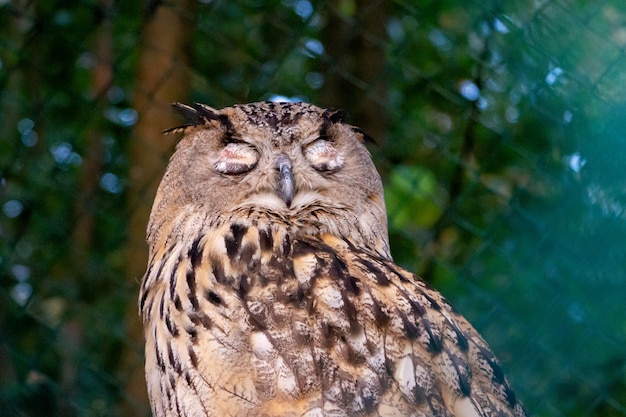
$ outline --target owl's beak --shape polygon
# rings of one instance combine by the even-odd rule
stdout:
[[[280,155],[276,161],[275,167],[279,173],[278,188],[278,193],[280,197],[286,204],[289,209],[292,202],[294,194],[295,186],[292,169],[292,164],[288,157],[284,155]]]

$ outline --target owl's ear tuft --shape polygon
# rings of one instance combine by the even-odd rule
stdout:
[[[177,102],[172,104],[175,110],[184,116],[188,121],[194,125],[200,125],[212,120],[219,120],[220,113],[218,110],[214,109],[207,105],[199,103],[194,103],[194,107]]]
[[[325,112],[325,115],[331,123],[342,123],[346,120],[347,116],[347,112],[345,110],[341,109],[336,110],[332,109],[330,109]]]
[[[358,136],[360,141],[367,144],[379,145],[377,141],[372,137],[366,133],[361,129],[357,127],[352,126],[352,131]]]
[[[207,105],[199,103],[195,103],[193,107],[179,102],[176,102],[171,104],[175,110],[187,119],[188,123],[184,125],[165,130],[163,133],[165,134],[185,132],[188,128],[207,125],[211,120],[219,120],[222,125],[226,125],[227,128],[229,124],[227,116],[223,115],[218,111]]]

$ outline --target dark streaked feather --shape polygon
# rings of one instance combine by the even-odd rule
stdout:
[[[162,132],[165,134],[176,133],[183,133],[189,128],[208,124],[211,120],[222,120],[220,112],[204,104],[198,103],[194,103],[194,107],[177,102],[171,104],[172,106],[177,112],[184,116],[188,123],[183,125],[168,129]]]

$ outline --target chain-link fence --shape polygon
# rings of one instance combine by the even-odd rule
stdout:
[[[488,340],[530,413],[536,416],[626,416],[626,255],[626,137],[626,4],[621,0],[521,0],[509,2],[313,0],[249,1],[234,0],[118,2],[112,0],[44,1],[0,1],[0,324],[0,416],[71,415],[149,415],[143,377],[143,343],[136,307],[137,288],[146,263],[144,232],[152,199],[175,138],[161,137],[160,132],[181,122],[169,109],[170,101],[202,102],[218,108],[236,103],[272,99],[302,100],[348,110],[349,118],[379,142],[370,149],[385,180],[393,253],[396,261],[423,276],[446,295]]]

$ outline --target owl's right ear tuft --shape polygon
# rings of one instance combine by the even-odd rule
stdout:
[[[336,123],[344,123],[347,118],[347,112],[342,109],[333,110],[329,112],[329,118],[331,122]]]
[[[359,138],[362,143],[368,144],[379,145],[379,143],[372,137],[359,128],[354,126],[352,126],[352,130]]]
[[[176,102],[171,104],[175,110],[187,119],[188,123],[184,125],[165,130],[163,134],[178,133],[184,133],[188,128],[207,125],[211,120],[218,120],[223,124],[223,117],[218,110],[216,110],[209,106],[197,102],[193,107],[179,102]]]

